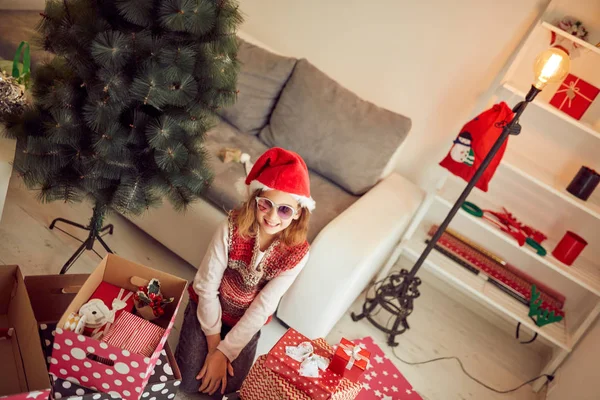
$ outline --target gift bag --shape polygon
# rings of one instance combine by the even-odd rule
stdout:
[[[503,128],[512,120],[514,114],[504,101],[488,109],[469,122],[462,128],[449,153],[439,164],[455,175],[460,177],[469,182],[485,158],[502,132]],[[500,163],[507,145],[508,140],[506,140],[475,186],[487,193],[489,182],[493,176],[497,167]]]

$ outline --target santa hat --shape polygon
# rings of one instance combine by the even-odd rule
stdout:
[[[250,192],[252,192],[258,189],[265,190],[277,190],[288,193],[297,200],[301,207],[305,208],[311,211],[315,209],[315,203],[310,194],[310,186],[308,169],[304,161],[297,153],[280,148],[275,147],[268,150],[257,160],[246,178],[245,183]]]

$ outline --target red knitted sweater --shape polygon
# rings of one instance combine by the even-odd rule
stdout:
[[[235,216],[230,214],[229,221],[228,264],[222,279],[219,291],[219,295],[222,312],[222,322],[229,327],[233,327],[239,321],[263,287],[271,280],[276,277],[282,272],[294,268],[304,258],[309,250],[309,245],[306,241],[299,245],[291,247],[285,245],[277,240],[268,248],[256,269],[251,269],[255,262],[255,258],[259,251],[258,241],[254,238],[244,238],[238,233],[238,229],[234,222]],[[194,291],[190,289],[190,296],[196,303],[199,299]],[[267,323],[271,320],[270,316]]]

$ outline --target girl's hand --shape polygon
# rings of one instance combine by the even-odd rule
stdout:
[[[214,394],[219,388],[221,385],[221,394],[224,394],[227,386],[227,372],[233,377],[233,369],[227,357],[220,351],[215,349],[207,355],[204,365],[195,379],[202,380],[202,384],[199,389],[199,392],[206,393],[210,395]]]
[[[206,335],[206,339],[209,353],[213,352],[221,342],[220,334],[216,334],[214,335]]]

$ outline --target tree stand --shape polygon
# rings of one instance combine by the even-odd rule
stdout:
[[[101,244],[108,253],[114,253],[112,251],[102,238],[101,233],[108,231],[108,234],[113,234],[114,226],[111,224],[102,227],[102,223],[107,210],[107,207],[96,204],[93,209],[93,214],[89,224],[87,227],[81,224],[62,218],[57,218],[53,220],[49,227],[52,231],[58,221],[59,222],[85,230],[89,232],[88,238],[83,241],[59,228],[58,229],[79,241],[83,243],[82,244],[61,268],[60,274],[65,274],[86,249],[92,251],[101,258],[103,257],[95,251],[93,247],[96,240]]]

